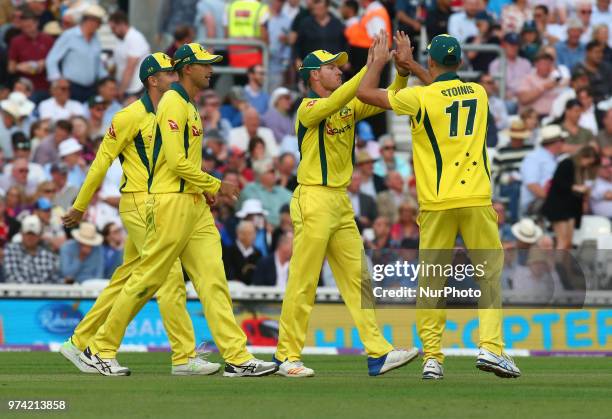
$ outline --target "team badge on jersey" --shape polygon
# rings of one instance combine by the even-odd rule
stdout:
[[[178,131],[179,129],[178,124],[174,121],[169,119],[168,121],[169,127],[171,131]]]
[[[349,107],[345,106],[340,110],[339,114],[342,119],[346,119],[352,116],[352,111]]]

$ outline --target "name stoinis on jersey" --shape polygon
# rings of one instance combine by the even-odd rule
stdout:
[[[458,86],[441,90],[441,94],[444,96],[448,97],[452,97],[471,94],[474,94],[475,92],[472,86],[468,85],[462,85]]]

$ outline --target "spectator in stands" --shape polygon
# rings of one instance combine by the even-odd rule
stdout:
[[[581,36],[580,40],[582,44],[585,44],[591,40],[592,35],[592,31],[594,26],[591,21],[592,12],[593,4],[592,0],[576,0],[575,6],[575,10],[576,16],[581,22],[583,26],[584,30]]]
[[[277,249],[270,255],[263,258],[258,262],[252,278],[252,284],[256,286],[274,286],[282,289],[286,288],[288,277],[289,263],[292,255],[293,247],[293,232],[285,232],[279,239]]]
[[[91,129],[88,120],[81,116],[76,116],[70,119],[72,126],[72,137],[76,139],[83,148],[81,155],[87,164],[89,164],[94,160],[96,151],[93,143],[90,137]],[[120,180],[116,183],[119,184]]]
[[[289,68],[291,57],[291,47],[289,44],[289,33],[292,21],[292,18],[281,12],[285,0],[272,0],[270,4],[270,17],[267,23],[267,27],[269,47],[269,62],[268,71],[269,89],[271,91],[285,84],[286,73]]]
[[[506,96],[505,98],[508,108],[511,112],[516,110],[516,99],[518,90],[523,80],[531,71],[532,67],[528,60],[519,56],[519,48],[520,40],[518,35],[514,33],[509,33],[503,37],[501,45],[506,55],[506,67],[504,72],[499,58],[494,59],[489,66],[489,72],[491,76],[505,75]]]
[[[70,138],[59,144],[59,150],[58,154],[62,162],[66,167],[68,176],[67,181],[70,186],[74,186],[76,188],[80,188],[85,178],[85,162],[81,155],[82,147],[75,138]]]
[[[204,132],[204,138],[207,139],[210,132],[215,130],[222,139],[226,140],[232,127],[230,122],[222,117],[221,110],[221,102],[219,97],[214,90],[211,89],[204,92],[202,96],[202,105],[200,109],[200,114],[202,121]]]
[[[378,193],[386,189],[384,178],[375,174],[374,171],[374,162],[377,160],[373,158],[365,151],[358,151],[356,158],[355,165],[361,176],[361,182],[360,191],[365,194],[370,196],[375,200]]]
[[[247,72],[248,82],[244,87],[244,92],[247,100],[250,105],[257,110],[260,115],[264,115],[268,108],[268,103],[270,99],[269,95],[263,88],[267,74],[266,69],[261,65],[254,65],[256,66],[249,67]]]
[[[102,244],[104,264],[103,274],[102,278],[111,278],[116,268],[122,264],[123,256],[123,248],[124,242],[123,229],[120,225],[113,222],[108,222],[102,230],[103,243]]]
[[[50,126],[49,121],[37,120],[32,123],[30,130],[31,154],[33,156],[35,151],[39,145],[49,134],[50,130]]]
[[[590,194],[590,203],[592,211],[594,215],[603,216],[612,219],[612,163],[609,157],[603,158]]]
[[[66,241],[60,250],[60,272],[66,283],[82,282],[91,279],[99,279],[104,278],[104,256],[102,247],[103,237],[96,230],[96,226],[88,222],[82,222],[77,229],[71,230],[72,239]]]
[[[612,157],[612,109],[608,109],[605,113],[602,120],[602,129],[600,130],[596,140],[602,154],[608,157]]]
[[[448,33],[448,24],[452,11],[451,6],[452,0],[438,0],[432,3],[431,7],[427,11],[425,24],[427,33],[428,39],[432,39],[438,35]]]
[[[549,117],[542,122],[546,123],[548,120],[552,121],[563,116],[565,109],[565,107],[568,100],[576,98],[576,93],[579,89],[584,88],[589,86],[589,79],[587,74],[580,64],[572,72],[569,86],[563,88],[553,102]]]
[[[418,46],[420,42],[420,36],[422,24],[423,22],[419,17],[421,9],[421,5],[419,2],[415,2],[408,0],[396,0],[395,4],[395,8],[398,30],[402,30],[408,35],[416,49],[415,50],[415,55],[418,54]]]
[[[64,120],[69,119],[74,116],[80,116],[85,115],[85,109],[81,102],[70,99],[70,82],[65,79],[59,79],[52,82],[51,87],[51,97],[41,102],[38,107],[38,111],[40,119],[55,122],[59,120]]]
[[[255,182],[247,184],[243,190],[240,197],[240,202],[244,202],[251,199],[257,199],[262,203],[263,207],[268,213],[268,221],[273,226],[277,226],[280,220],[279,216],[280,208],[291,200],[291,192],[285,188],[276,184],[276,172],[273,161],[268,159],[256,161],[253,165],[253,169],[255,173]]]
[[[390,235],[392,242],[399,243],[401,248],[409,248],[417,249],[419,242],[419,228],[416,220],[418,211],[415,200],[411,198],[411,199],[401,202],[398,208],[398,217],[396,222],[391,227]]]
[[[550,125],[542,128],[540,133],[539,146],[527,155],[522,162],[520,171],[522,181],[520,203],[520,214],[539,214],[542,205],[547,194],[548,185],[554,174],[557,164],[557,157],[563,153],[564,141],[568,134],[557,125]]]
[[[78,194],[79,188],[71,185],[67,182],[68,176],[68,167],[63,163],[55,163],[51,165],[50,172],[52,181],[55,187],[55,198],[52,203],[67,211],[71,206]]]
[[[295,135],[295,125],[291,113],[292,104],[291,97],[291,93],[286,87],[278,87],[273,91],[267,112],[263,115],[262,119],[263,125],[269,128],[273,131],[276,142],[280,144],[285,136],[291,136]]]
[[[229,148],[227,164],[225,168],[226,173],[228,171],[234,172],[238,175],[239,179],[239,183],[242,189],[246,184],[254,181],[255,177],[252,169],[248,166],[246,158],[246,152],[237,147],[231,147]]]
[[[214,38],[221,39],[225,38],[225,32],[223,23],[224,19],[226,2],[223,0],[198,0],[196,7],[196,16],[195,21],[196,39],[200,41],[206,39],[212,39]],[[207,45],[209,52],[226,56],[227,46]]]
[[[475,18],[478,31],[477,35],[468,36],[465,43],[473,45],[492,44],[499,45],[501,41],[494,30],[492,17],[485,11],[483,10],[477,14]],[[493,60],[495,60],[498,54],[494,52],[467,51],[466,55],[471,65],[472,69],[479,72],[484,72],[488,71],[490,65]]]
[[[53,81],[63,78],[70,81],[70,98],[83,102],[95,94],[95,85],[96,81],[107,76],[107,71],[101,59],[101,46],[96,33],[100,26],[105,15],[104,9],[97,5],[92,4],[85,9],[79,26],[69,29],[62,33],[47,56],[46,65],[48,80]]]
[[[580,127],[584,128],[590,131],[595,135],[597,135],[599,130],[595,112],[594,100],[590,89],[586,87],[577,90],[577,98],[582,108],[582,112],[578,123]]]
[[[88,115],[87,124],[89,128],[89,137],[92,138],[103,137],[105,134],[110,124],[106,125],[105,118],[106,111],[109,105],[109,104],[101,95],[95,95],[88,99]]]
[[[348,46],[346,38],[344,34],[344,26],[341,21],[329,12],[329,0],[312,0],[312,5],[310,9],[310,15],[302,19],[297,30],[297,39],[294,46],[294,56],[299,59],[298,64],[301,64],[301,60],[309,53],[318,49],[323,49],[333,53],[337,53],[341,51],[346,51]]]
[[[608,63],[612,62],[612,49],[609,45],[610,35],[610,29],[607,24],[599,24],[593,28],[592,40],[597,42],[603,46],[604,52],[604,62]]]
[[[265,142],[259,137],[255,136],[250,139],[248,147],[248,157],[249,155],[248,161],[251,168],[255,162],[263,160],[266,158],[266,153]]]
[[[598,25],[606,24],[606,26],[612,24],[612,13],[610,10],[610,0],[595,0],[590,22],[594,28]]]
[[[144,89],[139,77],[138,70],[141,61],[151,52],[149,44],[142,33],[130,25],[127,15],[122,11],[117,11],[109,17],[109,25],[112,32],[119,40],[113,51],[113,55],[116,67],[115,77],[119,83],[118,92],[118,97],[122,98],[125,96],[137,96]],[[99,87],[98,92],[104,97]]]
[[[42,229],[41,232],[41,240],[51,250],[56,253],[58,252],[60,248],[66,240],[66,235],[60,218],[53,217],[52,210],[53,205],[50,200],[44,197],[39,197],[34,204],[34,215],[38,217],[41,222]]]
[[[49,136],[41,142],[33,156],[33,161],[42,165],[53,163],[58,161],[58,148],[60,143],[69,138],[70,138],[72,130],[72,124],[66,120],[58,120],[55,124],[52,135]]]
[[[539,4],[535,6],[533,14],[533,22],[535,26],[540,38],[547,44],[551,45],[555,45],[559,40],[556,33],[551,33],[550,28],[550,15],[551,11],[545,4]]]
[[[540,50],[543,44],[542,38],[541,38],[536,26],[533,21],[529,21],[524,24],[520,34],[521,41],[521,45],[520,49],[519,54],[530,61],[533,61],[535,57]]]
[[[55,16],[53,14],[48,8],[48,0],[26,0],[27,10],[32,12],[36,19],[39,30],[42,30],[46,24],[55,20]]]
[[[385,216],[379,215],[374,221],[372,228],[374,234],[372,239],[370,240],[366,237],[364,240],[364,247],[369,250],[381,250],[394,248],[398,248],[399,244],[395,242],[391,239],[391,224],[389,219]]]
[[[15,159],[25,159],[28,163],[28,182],[37,185],[44,181],[46,176],[41,165],[30,161],[31,149],[31,141],[21,132],[15,132],[12,137],[12,142]],[[12,163],[9,163],[4,166],[3,173],[5,176],[9,176],[12,171]]]
[[[568,20],[567,27],[567,39],[564,41],[559,41],[555,46],[557,53],[557,59],[559,64],[567,66],[570,71],[578,64],[584,60],[585,54],[585,46],[580,41],[582,35],[584,31],[583,23],[578,18],[572,18]]]
[[[287,152],[282,154],[279,158],[278,165],[278,179],[277,184],[280,186],[285,188],[291,192],[293,192],[298,185],[297,178],[295,173],[297,165],[296,158],[294,154]]]
[[[561,122],[561,127],[567,134],[565,141],[564,152],[571,153],[575,153],[578,149],[592,141],[594,136],[592,132],[580,126],[579,122],[583,109],[580,103],[577,99],[570,99],[566,104],[564,115]]]
[[[379,140],[381,154],[381,158],[374,163],[374,173],[381,177],[385,177],[389,172],[394,171],[400,174],[404,181],[408,180],[412,173],[409,165],[405,159],[401,158],[395,154],[396,148],[395,140],[391,134],[387,134],[380,137]]]
[[[499,148],[492,162],[492,172],[494,176],[494,183],[499,186],[499,196],[508,199],[509,221],[514,222],[518,219],[519,213],[519,204],[521,185],[521,176],[520,169],[522,161],[533,148],[533,146],[525,144],[525,140],[530,137],[530,133],[526,128],[523,121],[519,120],[514,120],[510,127],[509,133],[510,141],[509,145]]]
[[[101,97],[106,107],[103,115],[102,126],[106,127],[105,130],[109,127],[115,114],[124,107],[122,105],[119,101],[119,90],[117,82],[114,78],[108,77],[99,81],[97,87],[97,96]]]
[[[195,33],[193,27],[186,24],[182,24],[177,26],[174,30],[173,35],[173,41],[171,45],[167,48],[165,52],[168,56],[173,57],[175,53],[182,45],[187,44],[193,42]],[[186,1],[192,1],[188,0]]]
[[[270,241],[268,237],[268,228],[266,218],[268,214],[268,211],[264,210],[261,201],[257,199],[247,199],[242,204],[239,211],[235,214],[238,219],[250,221],[254,224],[256,231],[256,235],[254,243],[254,247],[265,257],[269,254],[269,248]]]
[[[251,285],[255,269],[258,262],[262,257],[261,253],[253,246],[256,236],[256,228],[251,221],[242,220],[238,225],[236,229],[237,237],[236,242],[231,246],[224,249],[223,259],[225,267],[226,276],[228,280],[239,281],[247,285]]]
[[[538,116],[534,109],[527,107],[519,114],[519,118],[523,123],[526,129],[532,133],[525,143],[530,145],[534,145],[538,143],[539,139],[540,129],[540,125]]]
[[[498,88],[494,78],[489,74],[483,71],[478,81],[483,87],[487,93],[489,101],[489,108],[492,116],[493,116],[497,130],[501,131],[507,128],[509,124],[508,114],[506,106],[503,100],[498,95]]]
[[[7,191],[12,187],[16,186],[22,189],[27,196],[33,196],[37,187],[37,183],[28,180],[28,171],[29,173],[28,161],[24,158],[17,158],[13,161],[10,174],[4,175],[0,178],[0,188],[5,191]]]
[[[230,131],[228,143],[230,147],[237,147],[243,151],[247,149],[250,139],[257,136],[263,140],[266,146],[267,156],[272,157],[277,157],[279,153],[278,147],[272,129],[260,126],[260,116],[256,109],[249,107],[243,112],[243,126],[234,128]]]
[[[354,170],[352,176],[351,181],[347,188],[348,195],[352,205],[358,227],[360,231],[371,226],[374,220],[378,215],[378,213],[375,199],[369,195],[365,194],[360,191],[361,183],[361,174],[359,170]]]
[[[11,141],[11,135],[18,131],[29,132],[29,123],[25,120],[32,112],[35,106],[22,92],[11,92],[7,99],[0,101],[0,107],[2,116],[0,119],[0,145],[4,153],[4,157],[8,159],[13,158],[13,153]]]
[[[20,232],[20,223],[13,217],[8,213],[6,205],[6,200],[4,196],[0,196],[0,247],[4,247],[5,244],[10,242],[15,235]]]
[[[6,213],[11,217],[18,219],[23,210],[27,209],[27,198],[24,191],[22,187],[16,185],[10,187],[6,192]]]
[[[413,199],[412,198],[407,190],[406,192],[405,184],[406,184],[400,173],[396,171],[389,171],[386,177],[387,190],[383,191],[378,194],[376,199],[378,212],[379,216],[384,216],[392,223],[396,222],[398,218],[398,208],[402,202]]]
[[[31,215],[24,218],[21,228],[21,242],[17,243],[11,243],[6,246],[4,253],[4,275],[6,282],[23,284],[32,283],[58,283],[58,256],[41,244],[41,238],[42,226],[40,220],[35,215]]]
[[[12,0],[0,0],[0,27],[5,25],[9,23],[14,9],[14,6]]]
[[[180,27],[184,27],[192,24],[196,15],[196,7],[199,0],[163,0],[159,11],[158,32],[158,43],[161,43],[164,34],[172,34]],[[174,54],[167,54],[172,57]]]
[[[581,70],[587,74],[591,91],[593,92],[594,100],[598,102],[609,97],[612,92],[612,82],[609,75],[612,74],[612,65],[604,61],[604,46],[596,41],[591,41],[586,46],[586,54],[583,61],[576,65],[576,70]]]
[[[572,246],[572,240],[574,228],[579,228],[584,206],[584,200],[590,189],[587,183],[590,174],[599,164],[599,157],[595,149],[589,145],[581,148],[569,158],[560,162],[554,173],[548,194],[542,208],[542,214],[550,221],[557,240],[556,249],[570,250]]]
[[[233,86],[230,90],[225,104],[221,108],[221,118],[228,120],[233,128],[242,126],[242,114],[249,106],[244,93],[244,89],[240,86]]]
[[[525,22],[533,20],[533,11],[529,4],[528,0],[513,0],[513,3],[507,5],[502,9],[501,18],[501,22],[502,30],[506,33],[512,32],[517,33],[521,30]]]
[[[464,0],[463,5],[463,11],[456,12],[451,15],[448,21],[448,33],[457,39],[461,44],[465,43],[466,39],[471,36],[476,36],[478,33],[478,29],[476,25],[476,15],[485,8],[484,7],[482,0]]]
[[[528,106],[533,108],[537,112],[539,117],[542,118],[548,115],[552,107],[552,103],[559,93],[561,89],[560,85],[561,77],[553,75],[554,65],[554,57],[546,53],[540,53],[536,56],[535,63],[535,70],[524,77],[517,89],[517,94],[520,105],[524,108]]]
[[[38,26],[38,18],[31,10],[25,10],[22,15],[21,29],[22,33],[11,39],[8,54],[9,58],[8,69],[9,73],[16,74],[29,80],[33,83],[34,90],[32,99],[36,104],[48,96],[49,83],[46,78],[45,59],[52,47],[54,40],[51,36],[40,32]]]

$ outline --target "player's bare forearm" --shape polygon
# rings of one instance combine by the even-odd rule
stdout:
[[[388,97],[387,90],[377,88],[380,81],[380,77],[385,63],[379,63],[375,62],[370,66],[369,66],[367,71],[361,82],[357,92],[358,99],[367,104],[372,105],[389,110],[391,107]]]

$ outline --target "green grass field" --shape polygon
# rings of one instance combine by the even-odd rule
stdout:
[[[7,401],[16,399],[67,400],[69,408],[63,413],[43,413],[38,416],[93,418],[107,417],[188,418],[202,417],[213,418],[371,418],[380,419],[389,417],[434,418],[609,418],[612,410],[612,358],[518,358],[517,362],[524,376],[513,380],[503,380],[475,369],[473,358],[449,357],[445,364],[445,380],[436,382],[424,382],[420,378],[420,361],[380,377],[368,377],[364,357],[350,356],[307,356],[304,361],[317,372],[317,376],[309,379],[286,379],[274,376],[257,379],[228,379],[220,375],[209,377],[174,377],[169,374],[169,354],[120,354],[120,361],[132,369],[133,375],[129,377],[105,377],[78,373],[72,365],[56,353],[0,353],[0,417],[27,417],[32,413],[8,414]]]

